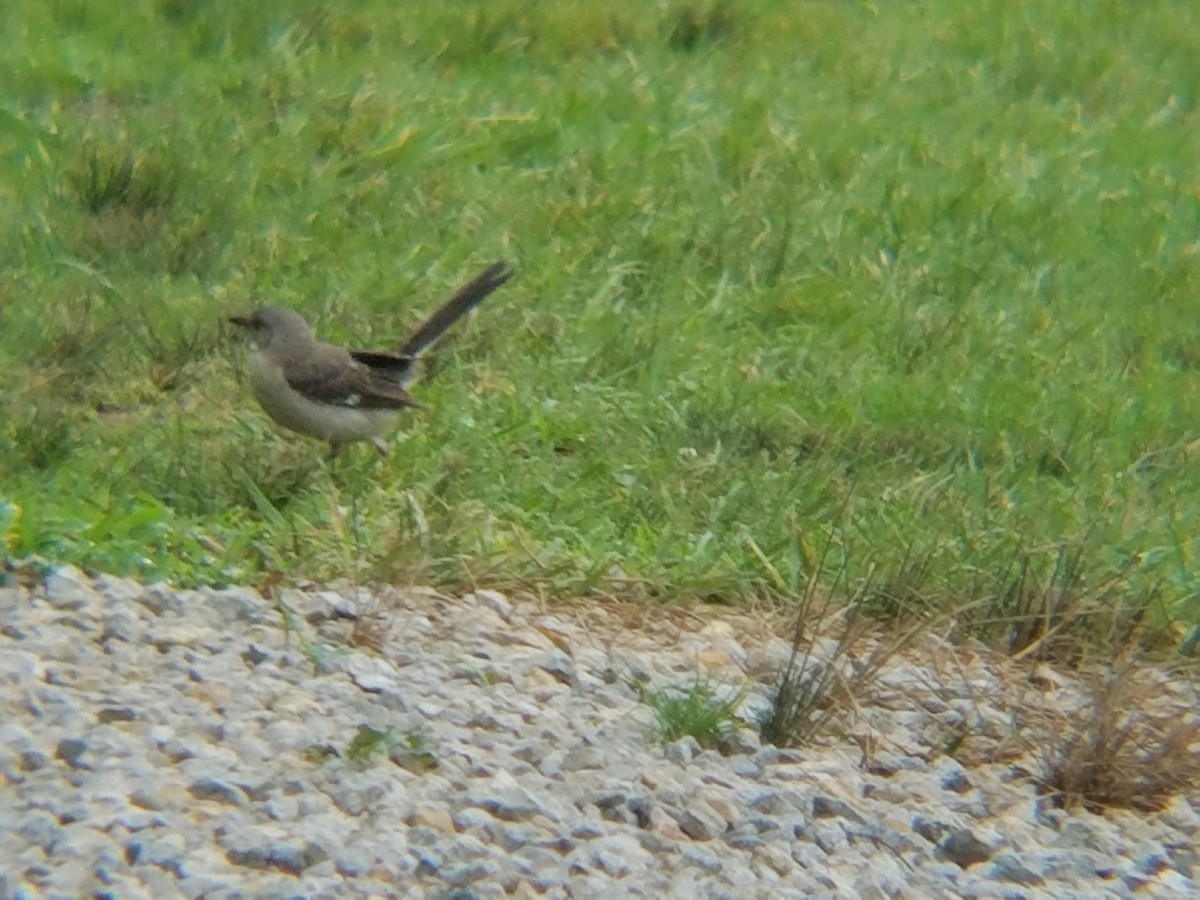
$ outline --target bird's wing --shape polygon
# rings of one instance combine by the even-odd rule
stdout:
[[[316,402],[356,409],[399,409],[419,405],[398,382],[387,376],[385,370],[354,358],[348,351],[328,344],[318,344],[300,360],[285,367],[285,375],[289,385],[302,395]]]
[[[401,386],[411,380],[413,372],[414,357],[406,355],[398,355],[384,352],[355,350],[351,349],[350,354],[354,360],[369,367],[378,374],[390,381]]]

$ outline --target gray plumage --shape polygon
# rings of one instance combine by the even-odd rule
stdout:
[[[504,262],[496,262],[446,301],[393,352],[353,351],[317,340],[302,315],[282,307],[263,307],[248,315],[230,317],[231,322],[252,330],[258,348],[250,357],[249,373],[252,390],[264,410],[282,427],[331,443],[334,447],[357,440],[369,440],[383,456],[388,452],[380,435],[391,426],[400,410],[419,405],[404,388],[413,375],[413,361],[459,319],[510,278],[513,270]]]

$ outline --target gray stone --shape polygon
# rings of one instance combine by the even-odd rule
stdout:
[[[78,612],[98,600],[91,580],[74,566],[60,566],[51,572],[45,579],[43,584],[46,601],[57,610]]]
[[[993,851],[986,843],[980,840],[968,829],[955,829],[948,833],[937,846],[937,855],[941,858],[957,864],[961,868],[966,869],[973,865],[984,862],[991,858]]]
[[[803,807],[795,805],[790,798],[781,791],[770,789],[755,791],[748,799],[748,806],[755,811],[771,815],[783,815],[795,812]]]
[[[133,708],[127,707],[115,707],[111,706],[102,708],[96,712],[96,718],[97,722],[104,724],[115,722],[129,722],[137,720],[137,712]]]
[[[499,875],[499,869],[496,863],[490,860],[480,859],[469,862],[456,864],[443,868],[439,874],[441,880],[453,888],[460,888],[480,882],[491,882]],[[457,891],[452,894],[441,893],[437,896],[463,898],[470,896],[482,896],[474,892],[463,892]]]
[[[453,825],[458,832],[471,835],[486,841],[496,841],[505,823],[496,818],[486,811],[477,807],[466,807],[455,811],[452,816]]]
[[[537,668],[547,673],[562,684],[568,685],[572,684],[575,678],[575,665],[570,656],[558,649],[554,649],[543,652],[532,658],[529,663],[530,668]]]
[[[88,894],[86,887],[92,880],[91,868],[84,859],[69,859],[55,860],[54,865],[43,882],[46,893],[52,897],[82,897]]]
[[[244,792],[234,785],[212,778],[200,778],[188,786],[188,792],[198,800],[210,800],[230,806],[242,806],[246,800]]]
[[[728,824],[724,817],[719,814],[703,801],[692,801],[677,818],[680,829],[688,836],[696,840],[706,841],[714,839],[724,832]]]
[[[946,790],[956,793],[964,793],[972,789],[970,778],[962,765],[951,758],[943,757],[938,762],[935,773],[941,787]]]
[[[745,823],[725,832],[723,839],[729,846],[741,851],[750,852],[757,852],[762,849],[764,843],[759,830],[752,823]]]
[[[50,764],[49,758],[44,754],[36,750],[24,750],[20,752],[18,763],[20,770],[24,772],[35,772],[44,768]]]
[[[127,605],[138,600],[145,590],[144,586],[131,579],[117,577],[105,574],[99,574],[93,580],[93,588],[108,601],[123,605]]]
[[[649,827],[650,823],[652,805],[650,801],[647,797],[640,795],[636,795],[628,798],[626,803],[626,807],[632,816],[637,827],[641,828],[645,828]]]
[[[597,747],[579,747],[568,751],[562,759],[561,768],[563,772],[575,772],[587,770],[603,769],[607,764],[606,755],[602,749]]]
[[[767,745],[753,755],[754,762],[763,767],[781,765],[795,765],[804,761],[804,756],[800,751],[787,748],[780,748],[773,745]]]
[[[570,870],[581,872],[597,871],[618,879],[625,878],[634,872],[651,865],[652,857],[633,836],[625,834],[613,834],[598,839],[578,848],[567,855],[566,862]]]
[[[254,623],[276,623],[279,618],[278,612],[256,590],[240,587],[235,587],[212,591],[206,591],[201,594],[222,622]]]
[[[664,749],[667,759],[681,765],[687,765],[702,752],[702,748],[697,739],[690,735],[686,735],[667,745]]]
[[[730,771],[739,778],[748,781],[754,781],[760,778],[762,773],[760,768],[750,759],[746,757],[735,757],[730,760]]]
[[[178,878],[184,877],[186,857],[186,841],[183,835],[163,830],[141,834],[125,843],[123,851],[127,863],[142,865],[151,865],[168,872]]]
[[[102,644],[107,644],[112,641],[119,641],[125,643],[133,643],[139,641],[145,630],[144,625],[138,614],[138,608],[124,606],[107,610],[103,613],[101,632],[98,642]]]
[[[177,764],[196,757],[196,751],[190,746],[183,741],[177,738],[169,738],[159,745],[159,749],[167,759],[171,763]]]
[[[900,754],[882,752],[873,754],[864,762],[864,769],[868,774],[882,778],[891,778],[899,772],[906,770],[912,770],[924,764],[920,761]]]
[[[0,654],[0,684],[21,685],[27,685],[39,683],[45,679],[46,671],[45,663],[35,653],[23,650],[16,650],[6,647],[4,653]]]
[[[310,842],[303,845],[298,845],[291,843],[279,843],[270,848],[269,859],[274,867],[294,875],[299,875],[311,866],[318,865],[328,859],[328,854],[319,845]]]
[[[628,797],[624,791],[604,791],[593,796],[591,801],[600,811],[602,816],[607,819],[617,821],[625,821],[623,815]]]
[[[1164,848],[1170,859],[1172,867],[1182,875],[1188,878],[1194,878],[1194,874],[1200,863],[1200,851],[1194,845],[1188,844],[1181,845],[1165,845]]]
[[[186,602],[181,592],[174,591],[170,586],[164,583],[159,582],[147,586],[145,590],[136,598],[138,602],[156,616],[162,616],[169,612],[181,617],[186,612]]]
[[[597,823],[587,820],[583,820],[578,822],[571,827],[570,832],[571,838],[582,841],[592,840],[602,836],[605,832],[599,827]]]
[[[480,604],[496,613],[504,622],[511,623],[514,615],[513,607],[509,600],[496,591],[480,589],[475,591],[474,598]]]
[[[65,833],[55,816],[43,809],[32,809],[10,824],[17,836],[26,842],[37,846],[49,853],[61,842]]]
[[[821,820],[811,823],[805,830],[806,839],[812,840],[826,855],[840,855],[850,848],[849,838],[844,828],[837,822],[833,820]]]
[[[374,855],[364,847],[356,844],[342,849],[336,859],[336,869],[339,874],[348,878],[359,879],[371,871],[375,861]]]
[[[71,738],[64,738],[57,743],[55,757],[75,769],[91,768],[83,762],[82,758],[88,749],[87,743],[83,740]]]
[[[250,644],[242,654],[242,660],[248,668],[253,668],[271,659],[272,654],[268,651],[254,644]]]
[[[1042,854],[1041,861],[1041,870],[1047,878],[1070,880],[1081,877],[1086,878],[1098,877],[1107,882],[1116,877],[1117,871],[1113,864],[1118,861],[1093,851],[1083,850],[1056,850],[1052,849]]]
[[[118,815],[114,820],[115,824],[129,832],[134,833],[150,829],[166,828],[169,823],[164,817],[155,813],[137,810],[131,810]]]
[[[936,844],[950,829],[950,825],[919,815],[912,819],[912,828],[915,833],[929,842]]]
[[[472,794],[467,796],[466,802],[482,809],[499,819],[511,822],[525,820],[536,814],[541,814],[545,812],[541,803],[527,790],[518,786],[497,794]]]
[[[1180,896],[1196,896],[1197,886],[1192,880],[1185,877],[1173,869],[1167,869],[1157,874],[1153,881],[1155,891],[1169,897]]]
[[[232,848],[227,851],[226,856],[231,864],[256,869],[268,869],[271,865],[271,847],[264,845],[253,845],[249,846]]]
[[[563,857],[555,852],[535,845],[526,845],[514,853],[512,859],[520,870],[530,874],[535,873],[548,874],[560,870],[563,866]]]
[[[1042,876],[1028,868],[1012,851],[1002,851],[993,858],[987,876],[994,880],[1013,883],[1025,886],[1041,886],[1045,880]]]
[[[679,848],[679,852],[688,865],[693,866],[711,875],[719,874],[723,867],[723,863],[720,857],[706,846],[689,844],[682,844]]]
[[[755,754],[762,749],[761,737],[756,730],[748,728],[739,728],[726,735],[719,743],[719,750],[726,755],[738,755]]]
[[[859,823],[863,821],[862,817],[844,802],[821,794],[813,796],[811,812],[814,818],[835,818],[846,819],[853,822]]]

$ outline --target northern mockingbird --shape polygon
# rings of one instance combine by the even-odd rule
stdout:
[[[282,427],[328,442],[335,451],[344,443],[368,439],[382,456],[387,456],[387,447],[380,435],[391,426],[401,409],[419,405],[404,388],[414,374],[414,360],[452,325],[513,276],[512,270],[506,262],[495,262],[446,301],[394,351],[380,352],[350,350],[316,340],[303,316],[287,308],[263,307],[248,315],[231,316],[228,321],[251,330],[258,347],[249,360],[249,377],[252,390],[263,409]]]

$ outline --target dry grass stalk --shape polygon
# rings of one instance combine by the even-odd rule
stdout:
[[[873,571],[856,589],[849,586],[846,564],[835,574],[834,587],[842,584],[847,603],[837,607],[832,593],[819,587],[834,543],[829,540],[821,556],[809,560],[810,575],[795,608],[791,657],[776,679],[769,708],[758,724],[763,741],[781,746],[800,746],[828,727],[834,718],[848,716],[861,703],[890,662],[926,630],[928,623],[918,619],[905,626],[898,626],[898,618],[892,622],[893,632],[885,639],[877,635],[874,624],[864,613],[865,599],[873,595]],[[831,627],[836,635],[831,652],[818,653],[816,636]],[[918,585],[906,576],[906,595],[916,596]],[[870,648],[862,657],[856,652],[865,645]],[[908,572],[908,553],[902,566]]]
[[[1193,792],[1200,788],[1200,717],[1191,709],[1166,704],[1161,696],[1161,683],[1129,665],[1117,670],[1090,680],[1082,707],[1072,715],[1060,711],[1053,718],[1054,733],[1064,736],[1042,753],[1039,786],[1045,793],[1053,793],[1062,807],[1082,806],[1094,812],[1107,808],[1130,808],[1141,811],[1161,810],[1174,796]]]
[[[350,646],[367,648],[377,653],[382,653],[388,642],[398,612],[394,598],[386,598],[377,590],[368,592],[364,589],[355,587],[357,612],[347,640]]]

